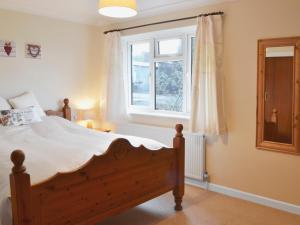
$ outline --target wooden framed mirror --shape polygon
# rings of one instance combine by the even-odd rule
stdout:
[[[257,95],[257,123],[256,146],[259,149],[283,152],[300,155],[300,86],[300,37],[294,37],[290,38],[266,39],[258,41],[258,72]]]

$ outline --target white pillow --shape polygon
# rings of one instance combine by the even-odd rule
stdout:
[[[1,97],[0,98],[0,111],[5,110],[10,110],[11,108],[12,107],[8,104],[7,100]]]
[[[34,106],[33,106],[22,109],[18,109],[4,110],[0,111],[0,124],[3,126],[15,126],[26,125],[37,122],[41,122],[42,121],[40,117],[37,113]]]
[[[19,109],[26,108],[32,106],[34,106],[36,111],[40,117],[42,117],[46,116],[45,112],[43,110],[37,100],[33,92],[25,92],[25,93],[21,95],[14,98],[9,99],[8,101],[12,106],[15,109]]]

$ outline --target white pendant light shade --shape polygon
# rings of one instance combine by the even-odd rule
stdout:
[[[105,16],[119,18],[123,18],[132,17],[136,15],[137,15],[137,7],[136,0],[100,0],[99,3],[99,13]]]

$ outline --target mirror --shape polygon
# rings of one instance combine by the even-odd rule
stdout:
[[[279,151],[290,153],[300,154],[299,143],[298,144],[300,138],[297,123],[299,112],[299,61],[298,56],[300,38],[283,38],[279,39],[259,40],[258,69],[258,93],[257,122],[257,147],[260,149]]]
[[[292,144],[292,125],[293,85],[294,63],[294,46],[288,46],[286,47],[272,47],[266,48],[265,67],[265,98],[264,117],[265,115],[264,124],[264,140],[268,141]]]

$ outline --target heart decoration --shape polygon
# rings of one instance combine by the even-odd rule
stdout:
[[[10,55],[12,51],[12,49],[11,42],[5,42],[4,46],[4,50],[8,57],[9,55],[10,57]]]
[[[36,45],[28,44],[27,46],[28,54],[33,58],[37,58],[39,56],[41,49],[42,48],[38,45]]]

